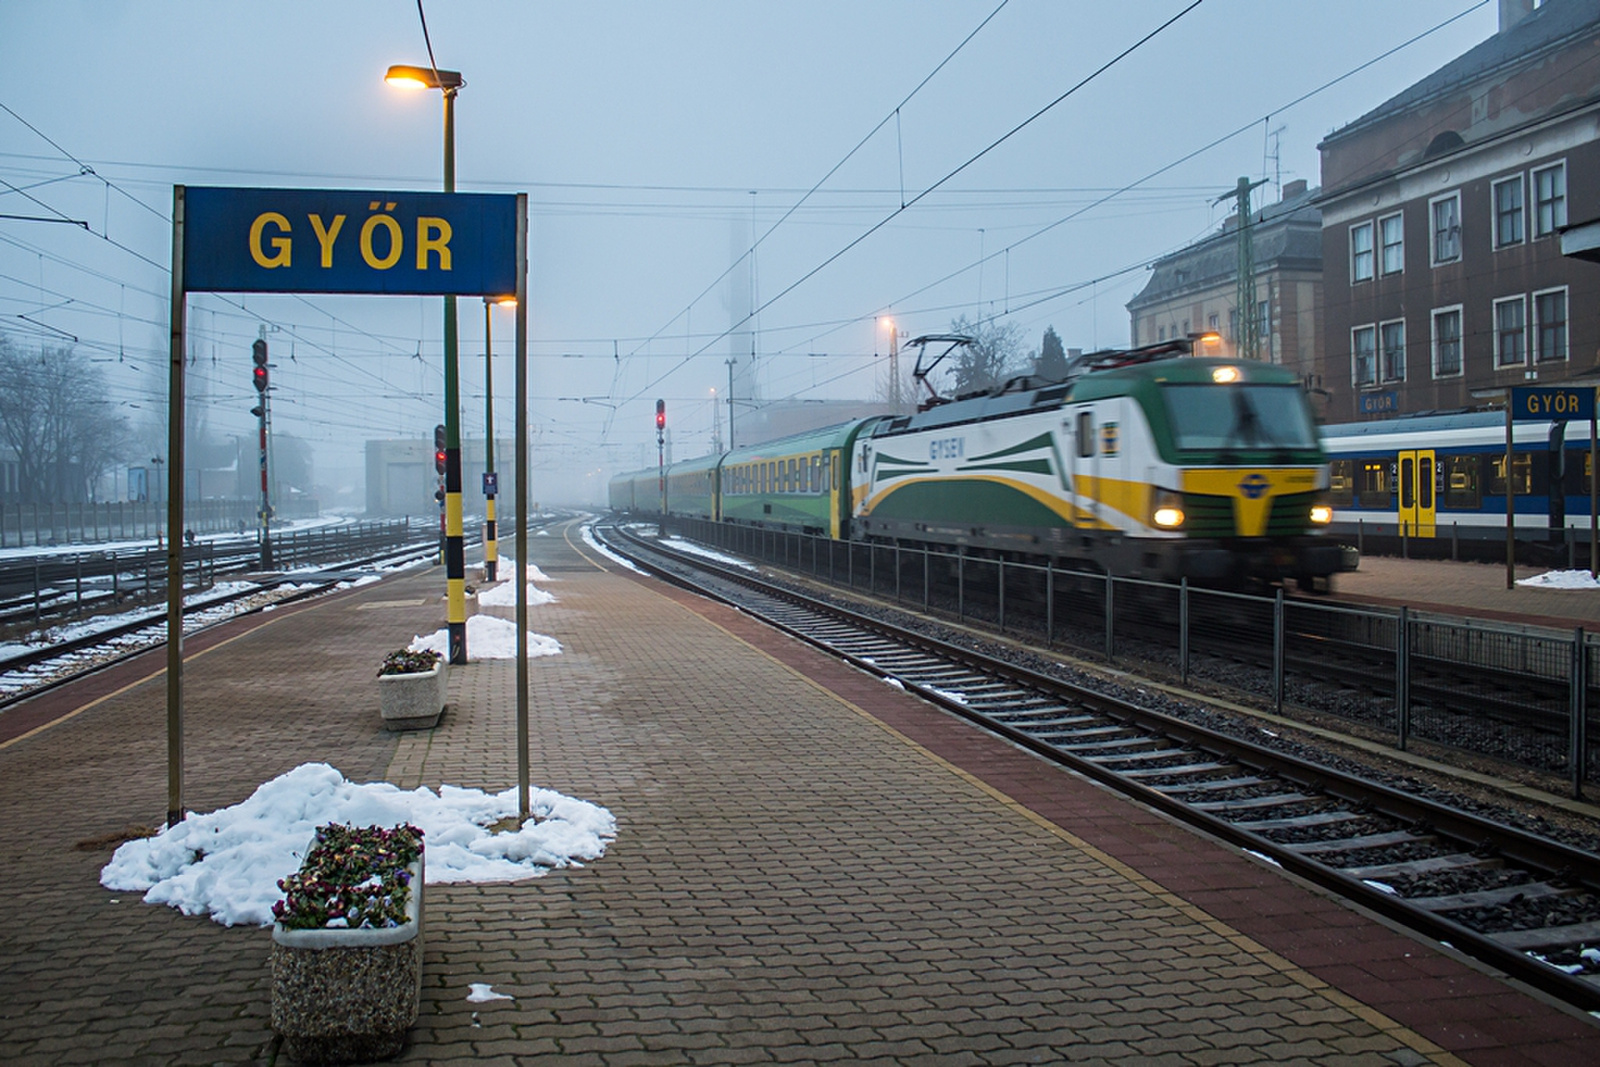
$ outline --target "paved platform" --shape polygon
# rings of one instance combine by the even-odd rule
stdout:
[[[1173,824],[726,610],[600,560],[559,532],[529,542],[558,602],[530,610],[531,628],[561,640],[564,654],[531,662],[533,782],[611,808],[620,833],[599,861],[512,885],[430,886],[422,1014],[398,1062],[614,1064],[839,1063],[1592,1063],[1600,1060],[1597,1024],[1333,900],[1238,851]],[[0,951],[0,1063],[282,1063],[268,1024],[268,933],[260,928],[225,928],[97,885],[111,846],[92,843],[165,811],[164,680],[155,656],[0,716],[0,863],[11,889]],[[381,654],[443,624],[443,572],[432,569],[223,627],[186,646],[187,805],[199,811],[241,801],[261,782],[308,760],[330,761],[352,779],[505,788],[515,783],[513,662],[479,661],[451,672],[451,707],[436,730],[396,736],[380,728],[372,675]],[[478,1004],[466,1000],[473,981],[514,998]]]
[[[1470,616],[1476,618],[1566,628],[1600,629],[1600,589],[1567,589],[1520,585],[1507,589],[1505,564],[1427,560],[1363,556],[1358,571],[1335,575],[1333,600],[1347,600]],[[1514,569],[1514,581],[1533,578],[1549,572],[1551,568],[1519,565]]]

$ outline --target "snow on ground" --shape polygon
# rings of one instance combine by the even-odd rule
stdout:
[[[101,884],[115,891],[143,891],[146,903],[171,905],[187,915],[207,914],[223,925],[272,923],[271,905],[283,897],[276,882],[297,870],[316,828],[331,823],[389,827],[409,823],[424,830],[425,880],[427,884],[505,882],[537,877],[556,867],[577,866],[601,856],[617,831],[615,819],[607,809],[542,788],[530,788],[530,809],[535,817],[518,831],[491,833],[488,826],[518,814],[516,786],[497,794],[445,785],[436,793],[425,787],[406,792],[388,782],[353,784],[327,763],[307,763],[265,783],[241,804],[190,817],[153,837],[123,843],[101,872]]]
[[[490,606],[513,607],[516,603],[516,585],[514,581],[506,581],[492,588],[478,593],[477,601],[480,606]],[[531,607],[555,602],[557,598],[552,594],[530,583],[526,587],[526,601]]]
[[[514,622],[483,614],[475,614],[466,619],[466,637],[469,660],[516,659],[516,627]],[[448,657],[448,628],[444,628],[427,635],[417,636],[407,647],[413,651],[431,650]],[[528,631],[528,659],[559,654],[562,650],[560,643],[555,638]]]
[[[675,536],[667,538],[662,543],[665,547],[707,558],[717,562],[754,572],[760,570],[757,566],[745,560],[729,556]]]
[[[1600,589],[1600,586],[1587,570],[1563,570],[1548,572],[1528,578],[1516,580],[1516,585],[1521,586],[1562,589]]]
[[[626,568],[641,574],[646,573],[635,565],[609,549],[601,545],[593,535],[591,525],[585,524],[581,529],[581,535],[586,544],[600,554]]]

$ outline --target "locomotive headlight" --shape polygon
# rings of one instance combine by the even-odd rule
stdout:
[[[1309,514],[1309,521],[1314,525],[1322,526],[1330,524],[1333,518],[1333,507],[1325,502],[1318,502],[1311,507]]]
[[[1214,382],[1221,384],[1230,384],[1238,381],[1240,376],[1239,368],[1229,365],[1213,368],[1212,375]]]
[[[1152,524],[1158,528],[1175,529],[1182,526],[1185,518],[1181,495],[1167,490],[1159,490],[1155,495],[1152,512]]]

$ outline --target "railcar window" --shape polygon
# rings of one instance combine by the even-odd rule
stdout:
[[[1077,445],[1077,456],[1084,458],[1093,457],[1094,451],[1093,419],[1092,412],[1086,410],[1078,414],[1076,431]]]
[[[1529,495],[1532,491],[1532,455],[1525,452],[1513,455],[1512,476],[1515,495]],[[1505,455],[1497,454],[1490,458],[1490,471],[1487,490],[1492,495],[1504,495],[1506,491],[1505,466]]]
[[[1332,460],[1330,467],[1330,485],[1329,494],[1331,503],[1336,507],[1349,507],[1355,501],[1354,459]]]
[[[1308,449],[1317,447],[1316,430],[1304,395],[1298,385],[1266,385],[1166,384],[1162,389],[1175,446],[1181,450],[1247,448],[1285,448]]]
[[[1478,509],[1482,503],[1482,491],[1480,481],[1481,462],[1477,455],[1446,455],[1439,459],[1440,469],[1443,475],[1444,490],[1442,504],[1446,508]]]
[[[1357,496],[1360,506],[1383,509],[1388,509],[1392,504],[1392,486],[1389,463],[1382,460],[1368,460],[1362,462],[1359,481],[1357,487]]]

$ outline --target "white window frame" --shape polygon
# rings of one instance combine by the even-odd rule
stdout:
[[[1494,364],[1496,370],[1527,365],[1531,354],[1529,331],[1530,320],[1526,294],[1519,294],[1515,296],[1495,299],[1492,308],[1492,324]],[[1502,334],[1500,314],[1500,307],[1514,304],[1522,309],[1522,351],[1520,359],[1509,361],[1504,358],[1502,351]]]
[[[1533,292],[1529,304],[1530,335],[1529,356],[1534,366],[1567,361],[1570,357],[1571,341],[1570,336],[1572,311],[1568,286],[1557,286]],[[1555,294],[1562,294],[1564,315],[1561,351],[1559,355],[1543,359],[1540,345],[1541,341],[1542,323],[1539,318],[1539,297]]]
[[[1354,284],[1374,280],[1376,269],[1376,232],[1373,220],[1368,220],[1349,227],[1350,282]],[[1357,249],[1357,233],[1365,230],[1367,244],[1364,252]],[[1367,268],[1365,274],[1361,274],[1357,265],[1362,254],[1367,257]]]
[[[1464,340],[1464,305],[1459,304],[1432,309],[1430,313],[1430,356],[1432,375],[1434,379],[1456,378],[1464,376],[1465,361]],[[1441,316],[1455,314],[1457,331],[1455,339],[1458,367],[1453,371],[1441,371],[1439,353],[1440,344],[1438,325]]]
[[[1530,224],[1529,231],[1533,239],[1553,236],[1568,222],[1567,204],[1569,195],[1566,171],[1566,160],[1558,161],[1532,169],[1530,175]],[[1542,225],[1539,195],[1539,175],[1557,171],[1561,176],[1561,192],[1559,197],[1549,202],[1559,206],[1559,212],[1553,209],[1551,226],[1547,229]]]
[[[1379,382],[1378,367],[1377,326],[1371,323],[1350,328],[1350,345],[1352,376],[1352,384],[1357,388],[1376,388]],[[1372,371],[1370,380],[1363,381],[1361,377],[1356,336],[1364,332],[1372,337],[1371,356]]]
[[[1527,190],[1523,175],[1519,173],[1491,183],[1490,209],[1491,213],[1491,232],[1493,248],[1497,250],[1517,246],[1526,242],[1529,228]],[[1517,214],[1519,223],[1517,236],[1511,240],[1501,241],[1501,215],[1498,190],[1513,183],[1517,186],[1519,194]]]
[[[1401,319],[1381,321],[1377,325],[1376,346],[1377,378],[1380,383],[1387,384],[1406,381],[1406,352],[1405,319]],[[1385,362],[1384,332],[1386,327],[1396,326],[1400,326],[1399,375],[1389,376]]]
[[[1377,257],[1378,272],[1385,276],[1402,273],[1404,269],[1404,224],[1403,213],[1396,213],[1381,217],[1377,221],[1376,231],[1378,240]],[[1384,241],[1384,223],[1398,221],[1400,225],[1400,241],[1392,245]],[[1386,254],[1391,247],[1399,249],[1399,265],[1389,270],[1386,260]]]
[[[1429,199],[1429,236],[1430,262],[1433,267],[1460,262],[1463,254],[1461,200],[1460,189]],[[1437,206],[1448,201],[1453,201],[1455,205],[1455,255],[1447,259],[1439,259],[1439,231],[1437,223]]]

